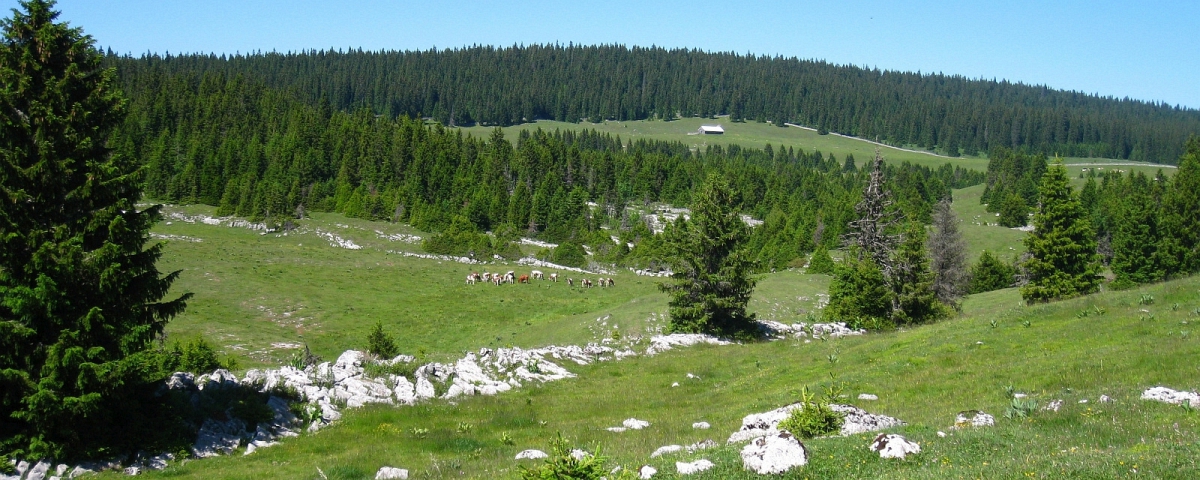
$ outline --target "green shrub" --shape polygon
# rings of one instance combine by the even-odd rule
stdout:
[[[586,455],[581,458],[577,459],[571,455],[572,449],[560,432],[551,443],[552,452],[542,465],[535,468],[520,467],[521,478],[527,480],[556,480],[565,479],[598,480],[602,478],[620,478],[609,475],[609,469],[605,467],[606,457],[601,456],[599,452]]]
[[[364,365],[364,376],[371,378],[384,378],[390,375],[402,376],[415,381],[415,372],[421,365],[417,362],[398,362],[391,364],[387,364],[375,362],[366,362]]]
[[[811,274],[824,274],[829,275],[834,273],[836,266],[827,249],[819,246],[813,253],[810,259],[807,272]]]
[[[1013,285],[1016,271],[1013,266],[1002,261],[990,252],[985,250],[980,256],[979,260],[972,268],[969,292],[973,294],[1007,288]]]
[[[232,357],[226,357],[224,361],[219,358],[214,348],[203,338],[197,338],[183,345],[178,341],[173,344],[171,354],[174,359],[173,369],[197,373],[208,373],[218,369],[223,369],[233,370],[237,368],[237,361]]]
[[[1027,226],[1029,209],[1024,199],[1020,196],[1014,193],[1006,197],[1000,205],[999,212],[1000,213],[999,222],[1001,226],[1012,228],[1015,227],[1022,227]]]
[[[580,244],[569,241],[561,244],[552,250],[552,262],[561,265],[581,268],[586,266],[587,260],[586,253]]]
[[[382,323],[378,321],[371,331],[367,338],[367,348],[368,352],[379,357],[387,359],[391,359],[399,354],[399,349],[393,337],[384,332]]]
[[[787,431],[797,436],[808,438],[833,434],[839,432],[844,421],[844,415],[831,409],[826,401],[817,400],[814,395],[809,393],[808,389],[804,388],[802,392],[801,408],[792,411],[788,418],[779,423],[778,429]]]

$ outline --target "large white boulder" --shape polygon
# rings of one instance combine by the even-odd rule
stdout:
[[[51,464],[45,461],[40,461],[30,469],[25,478],[27,480],[44,480],[51,467]]]
[[[807,452],[803,444],[789,432],[784,431],[773,435],[760,437],[752,441],[742,449],[741,454],[744,468],[763,475],[783,473],[795,467],[802,466],[807,463]]]
[[[892,458],[902,459],[911,454],[915,454],[920,452],[920,448],[919,444],[909,441],[902,436],[897,434],[880,434],[874,440],[869,447],[871,450],[879,453],[881,458],[887,459]]]
[[[384,466],[379,469],[375,477],[376,480],[407,480],[409,477],[409,473],[407,469]]]
[[[646,480],[650,479],[657,473],[657,469],[653,467],[648,465],[644,465],[638,470],[639,479]]]
[[[706,459],[700,459],[692,462],[676,462],[675,465],[678,473],[682,475],[687,475],[702,472],[711,468],[715,465],[712,462]]]

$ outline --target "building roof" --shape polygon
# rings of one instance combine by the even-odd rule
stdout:
[[[699,130],[704,133],[724,133],[724,128],[720,125],[702,125]]]

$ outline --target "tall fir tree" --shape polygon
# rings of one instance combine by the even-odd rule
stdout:
[[[1043,176],[1039,190],[1039,207],[1033,218],[1034,229],[1025,239],[1026,250],[1031,256],[1025,263],[1029,283],[1021,288],[1022,297],[1029,302],[1044,301],[1092,293],[1098,290],[1100,283],[1100,265],[1097,259],[1095,234],[1087,214],[1071,186],[1062,161],[1058,160]]]
[[[1180,157],[1178,168],[1163,199],[1162,218],[1162,228],[1164,232],[1161,250],[1163,266],[1167,273],[1175,275],[1186,275],[1200,272],[1200,137],[1193,137],[1187,142],[1185,154]]]
[[[133,159],[115,153],[109,144],[114,130],[124,119],[122,96],[114,86],[115,70],[102,68],[102,58],[81,30],[56,21],[58,14],[50,1],[29,0],[4,23],[0,52],[0,189],[4,193],[0,219],[0,392],[0,454],[22,454],[28,457],[67,459],[103,453],[128,439],[146,408],[139,403],[138,388],[161,379],[151,367],[151,346],[169,319],[183,309],[186,296],[162,302],[178,271],[161,277],[155,265],[161,254],[161,244],[147,246],[150,228],[159,217],[158,207],[138,208],[143,176]]]
[[[939,301],[934,288],[936,275],[930,269],[930,260],[925,244],[926,234],[923,226],[916,222],[909,222],[902,235],[902,240],[895,253],[893,261],[894,269],[892,284],[895,308],[892,313],[895,323],[899,325],[911,325],[929,322],[946,316],[949,308]]]
[[[1149,181],[1141,172],[1130,175],[1128,191],[1121,198],[1121,208],[1116,217],[1115,230],[1112,234],[1112,256],[1111,267],[1116,278],[1114,284],[1118,287],[1125,287],[1160,280],[1165,274],[1160,264],[1162,259],[1158,252],[1161,242],[1161,234],[1159,226],[1159,206],[1152,194]]]
[[[1011,264],[1004,262],[985,249],[971,270],[969,292],[973,294],[1008,288],[1014,284],[1016,270]]]
[[[933,288],[940,302],[958,309],[958,300],[966,293],[969,281],[969,273],[966,256],[966,244],[958,225],[959,221],[951,206],[949,199],[944,199],[934,207],[933,224],[929,234],[928,247],[930,259],[930,267],[935,277]]]
[[[691,207],[692,214],[690,220],[679,223],[679,227],[670,229],[667,239],[670,246],[675,270],[672,281],[658,286],[671,297],[669,304],[671,330],[676,332],[709,333],[735,337],[749,337],[755,333],[754,315],[745,310],[756,281],[750,276],[754,265],[745,247],[750,235],[748,227],[733,209],[733,193],[726,181],[716,174],[711,174],[698,192]]]

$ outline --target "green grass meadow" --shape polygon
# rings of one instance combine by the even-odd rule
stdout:
[[[519,475],[514,454],[528,448],[548,449],[549,440],[560,432],[578,446],[610,456],[614,465],[655,465],[661,478],[675,478],[674,462],[706,457],[718,466],[693,478],[757,478],[742,470],[738,445],[724,445],[743,417],[798,401],[802,387],[819,390],[836,383],[845,385],[846,402],[908,422],[896,431],[921,444],[923,452],[904,461],[885,461],[866,449],[873,435],[807,440],[811,463],[780,478],[1200,478],[1200,413],[1137,398],[1143,389],[1158,385],[1191,390],[1200,387],[1200,343],[1190,332],[1200,319],[1200,277],[1035,306],[1024,306],[1015,288],[967,297],[961,316],[919,328],[833,340],[787,340],[677,349],[655,356],[569,367],[578,378],[518,389],[498,396],[427,402],[414,407],[371,407],[348,411],[336,425],[251,454],[172,463],[165,471],[145,473],[150,478],[321,478],[370,478],[383,465],[409,468],[413,478],[513,478]],[[582,344],[613,333],[644,335],[664,327],[667,298],[653,287],[658,280],[619,272],[616,288],[584,290],[547,282],[514,286],[464,285],[469,271],[529,270],[512,264],[479,266],[405,257],[388,251],[418,251],[418,245],[384,239],[378,234],[422,234],[407,227],[318,214],[286,237],[240,228],[176,222],[156,226],[155,233],[170,235],[160,269],[183,271],[172,292],[195,292],[187,311],[167,327],[171,339],[203,336],[248,367],[278,365],[302,343],[330,361],[345,349],[363,348],[368,329],[380,320],[405,352],[443,361],[484,346]],[[828,286],[829,277],[782,271],[761,276],[750,307],[761,318],[789,323],[809,321]],[[1011,229],[972,225],[982,187],[955,191],[956,206],[973,257],[984,247],[1005,255],[1025,234]],[[1027,419],[1004,419],[1008,385],[1044,404],[1060,398],[1065,404],[1058,413],[1038,411]],[[956,412],[978,408],[998,417],[995,428],[950,431]],[[686,445],[710,438],[721,447],[651,459],[648,455],[662,445]],[[650,421],[648,429],[614,434],[604,429],[631,417]],[[358,251],[333,247],[314,231],[333,232],[364,247]],[[212,214],[206,207],[169,207],[192,214]],[[876,393],[878,402],[854,401],[859,393]],[[713,424],[710,430],[691,429],[699,420]],[[1116,403],[1097,403],[1101,394],[1112,396]]]

